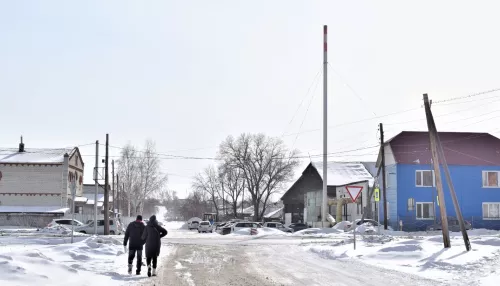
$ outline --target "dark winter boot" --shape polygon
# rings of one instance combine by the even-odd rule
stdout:
[[[131,275],[132,273],[133,266],[134,265],[130,264],[128,266],[128,274]]]
[[[140,275],[141,273],[141,271],[140,270],[136,270],[136,275]]]
[[[148,277],[151,277],[152,273],[151,272],[151,265],[148,265]]]

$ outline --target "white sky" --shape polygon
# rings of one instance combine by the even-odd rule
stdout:
[[[159,152],[185,156],[214,157],[219,143],[229,135],[261,132],[274,136],[322,128],[322,78],[316,88],[314,79],[322,65],[322,25],[329,25],[329,127],[329,153],[377,145],[378,122],[385,123],[386,139],[403,130],[425,130],[425,120],[392,125],[398,123],[426,118],[423,109],[342,126],[335,125],[420,107],[423,93],[429,93],[430,99],[439,100],[499,88],[500,44],[498,36],[500,2],[495,1],[405,1],[238,1],[227,1],[36,1],[1,1],[0,6],[0,114],[1,130],[0,147],[16,147],[22,133],[27,147],[60,147],[89,144],[98,140],[104,143],[106,133],[110,133],[110,145],[123,147],[128,141],[140,147],[148,137],[155,140]],[[433,106],[439,130],[491,132],[499,136],[498,124],[500,92],[470,98],[466,103]],[[205,160],[176,160],[163,160],[163,170],[170,174],[168,186],[182,194],[191,187],[191,177],[213,162]],[[283,137],[287,144],[312,155],[321,154],[322,132],[301,133],[295,142],[295,135]],[[349,152],[345,157],[331,157],[336,160],[375,160],[377,148]],[[85,182],[92,183],[94,146],[80,147],[86,164]],[[305,100],[293,121],[289,124],[303,98]],[[111,149],[111,155],[118,156],[119,149]],[[305,97],[312,83],[311,93]]]

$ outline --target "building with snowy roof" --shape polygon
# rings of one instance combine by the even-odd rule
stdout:
[[[63,215],[68,212],[71,205],[71,182],[76,182],[76,201],[82,201],[84,164],[78,148],[46,149],[25,148],[22,138],[18,148],[0,149],[0,215],[6,219],[17,214],[31,214],[52,216],[57,215]]]
[[[394,229],[399,228],[401,222],[405,231],[423,230],[440,220],[440,212],[437,197],[436,185],[428,132],[403,131],[384,143],[385,158],[388,222]],[[464,219],[470,222],[474,228],[500,229],[500,139],[487,133],[453,132],[438,132],[450,173],[451,178]],[[447,215],[451,217],[456,217],[454,206],[443,170],[441,172]],[[381,222],[383,218],[384,207],[381,199],[379,214]],[[457,230],[456,220],[450,220],[450,229]],[[376,165],[381,166],[382,157],[380,153]]]
[[[353,187],[360,190],[359,194],[354,203],[347,203],[342,211],[342,219],[351,221],[361,217],[368,198],[369,190],[374,184],[374,177],[375,163],[347,162],[327,162],[327,195],[329,203],[329,208],[327,212],[336,218],[337,198],[350,199],[350,196],[345,187]],[[281,198],[284,205],[285,223],[291,223],[304,222],[315,226],[321,224],[321,212],[323,181],[323,166],[322,162],[310,162],[300,176]]]

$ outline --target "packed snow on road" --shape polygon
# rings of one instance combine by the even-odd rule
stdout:
[[[127,256],[123,247],[123,236],[92,236],[76,234],[72,245],[66,229],[0,229],[0,285],[257,285],[487,285],[497,285],[500,278],[500,232],[483,230],[469,231],[473,251],[466,252],[460,233],[452,233],[452,248],[443,250],[442,238],[438,232],[409,233],[390,231],[380,233],[358,227],[356,250],[353,243],[353,232],[344,232],[340,227],[324,229],[311,228],[293,233],[267,228],[259,228],[254,236],[249,229],[241,229],[225,236],[217,233],[199,233],[195,230],[188,230],[184,222],[169,222],[164,225],[170,233],[162,239],[163,245],[158,264],[158,276],[149,278],[145,273],[130,276],[127,272]]]

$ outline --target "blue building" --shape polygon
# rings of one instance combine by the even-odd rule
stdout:
[[[410,132],[404,131],[384,143],[385,158],[387,203],[389,225],[398,230],[402,221],[404,231],[424,230],[430,224],[440,221],[440,215],[429,141],[428,132]],[[440,132],[439,136],[444,150],[444,154],[450,170],[452,180],[464,219],[472,224],[474,228],[500,229],[500,139],[486,133],[468,133]],[[456,217],[454,206],[442,167],[441,174],[447,212],[448,217]],[[379,212],[380,221],[383,222],[383,201],[381,196]],[[381,166],[381,154],[378,155],[377,166]]]

